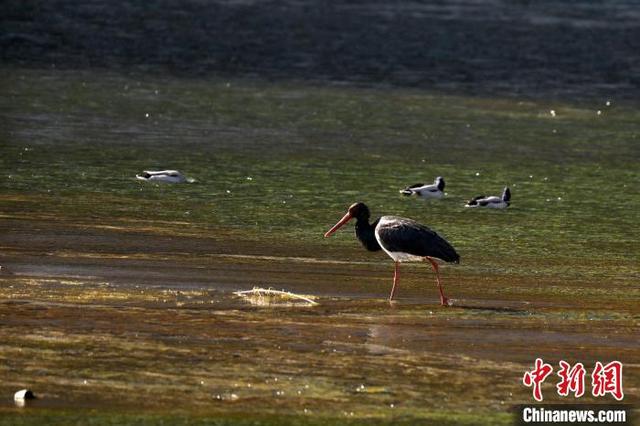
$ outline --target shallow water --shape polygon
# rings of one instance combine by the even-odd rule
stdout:
[[[107,424],[114,407],[169,419],[176,405],[189,416],[238,416],[249,411],[266,424],[290,415],[293,423],[307,417],[342,423],[344,419],[415,422],[510,423],[509,408],[532,399],[520,378],[538,356],[553,364],[561,359],[590,365],[615,359],[624,362],[626,402],[638,403],[640,378],[638,254],[639,112],[636,104],[600,98],[571,103],[442,95],[412,89],[362,88],[234,79],[166,78],[112,71],[79,72],[6,68],[1,70],[0,173],[0,357],[0,413],[17,415],[9,395],[27,385],[42,397],[24,419],[73,415],[64,409],[85,408]],[[326,240],[321,236],[354,200],[367,201],[374,215],[395,214],[415,218],[445,235],[461,254],[462,264],[442,267],[446,292],[455,305],[441,309],[431,271],[424,265],[403,265],[398,303],[387,303],[393,265],[383,254],[363,252],[349,227]],[[310,308],[259,308],[231,294],[257,285],[315,295],[320,306]],[[398,188],[445,175],[447,197],[428,203],[400,196]],[[505,212],[463,209],[464,200],[480,193],[500,193],[504,185],[512,187],[513,203]],[[197,181],[188,185],[148,185],[135,180],[135,173],[154,168],[176,168]],[[558,401],[549,385],[544,396]]]
[[[95,266],[107,279],[86,277],[43,278],[18,275],[4,279],[1,296],[3,373],[2,393],[10,396],[12,389],[30,385],[40,396],[29,413],[37,418],[55,407],[104,408],[99,415],[104,416],[113,410],[171,416],[167,408],[176,405],[191,416],[218,414],[228,418],[250,412],[252,416],[282,415],[332,419],[400,419],[432,421],[442,415],[456,420],[453,424],[509,423],[508,407],[531,399],[519,380],[534,354],[550,362],[563,359],[590,363],[613,358],[624,360],[627,401],[635,401],[637,393],[638,320],[637,307],[601,306],[580,306],[563,296],[553,304],[538,301],[531,293],[517,301],[493,300],[483,296],[454,300],[454,307],[440,308],[434,298],[403,297],[392,307],[380,296],[352,293],[369,283],[370,266],[335,265],[332,272],[360,282],[345,286],[350,296],[322,295],[328,284],[318,284],[317,308],[255,308],[223,288],[246,288],[248,282],[288,279],[309,290],[307,267],[294,262],[250,263],[241,268],[228,261],[222,262],[229,277],[225,287],[216,285],[218,271],[213,261],[195,273],[181,264],[165,264],[161,271],[144,261],[119,264],[117,270]],[[536,282],[518,280],[523,293]],[[160,279],[176,281],[163,285],[151,276],[152,269]],[[490,290],[496,283],[479,283],[479,290]],[[552,390],[547,387],[545,397],[555,401]],[[20,410],[3,408],[6,415]],[[7,397],[3,406],[12,405]]]

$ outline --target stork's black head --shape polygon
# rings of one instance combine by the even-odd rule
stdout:
[[[353,218],[355,218],[359,221],[363,220],[368,222],[370,215],[368,207],[362,202],[358,202],[353,204],[349,207],[347,212],[330,230],[326,232],[324,236],[328,237]]]
[[[368,208],[365,203],[358,202],[351,205],[348,210],[348,214],[355,218],[359,220],[368,220],[370,217],[370,212]]]

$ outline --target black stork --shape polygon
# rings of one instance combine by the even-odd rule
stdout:
[[[427,227],[413,220],[395,216],[383,216],[369,224],[370,213],[368,207],[363,203],[359,202],[351,205],[345,215],[328,231],[324,234],[325,238],[330,236],[351,219],[356,218],[355,232],[356,236],[367,250],[372,251],[384,250],[395,262],[394,278],[389,300],[393,300],[397,288],[399,277],[399,262],[426,260],[430,262],[435,273],[440,295],[441,306],[449,306],[449,300],[445,297],[439,277],[438,265],[434,258],[447,262],[459,263],[460,258],[453,247],[443,238]]]

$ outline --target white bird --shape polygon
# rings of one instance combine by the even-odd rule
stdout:
[[[19,407],[25,407],[27,404],[29,400],[37,399],[36,398],[36,397],[32,391],[28,389],[23,389],[19,391],[17,391],[14,395],[14,403]]]
[[[174,170],[163,170],[161,171],[143,171],[143,173],[135,176],[137,179],[145,181],[153,182],[176,183],[183,183],[188,181],[184,175],[178,171]]]
[[[421,183],[416,184],[409,186],[399,192],[404,195],[409,196],[414,194],[419,197],[427,199],[434,198],[442,198],[444,195],[445,182],[442,176],[438,176],[434,181],[434,183],[429,185]]]
[[[505,187],[503,191],[502,196],[487,196],[489,197],[483,195],[472,198],[465,206],[466,207],[476,208],[477,207],[496,208],[500,209],[508,207],[510,204],[511,195],[509,187]]]

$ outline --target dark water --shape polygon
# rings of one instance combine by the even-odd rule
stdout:
[[[68,0],[47,1],[5,1],[0,4],[0,58],[4,64],[72,69],[100,67],[202,75],[253,76],[263,78],[340,81],[433,88],[469,93],[591,97],[595,95],[637,100],[640,87],[640,10],[635,1],[440,1],[436,2],[310,1],[96,1],[80,3]]]

